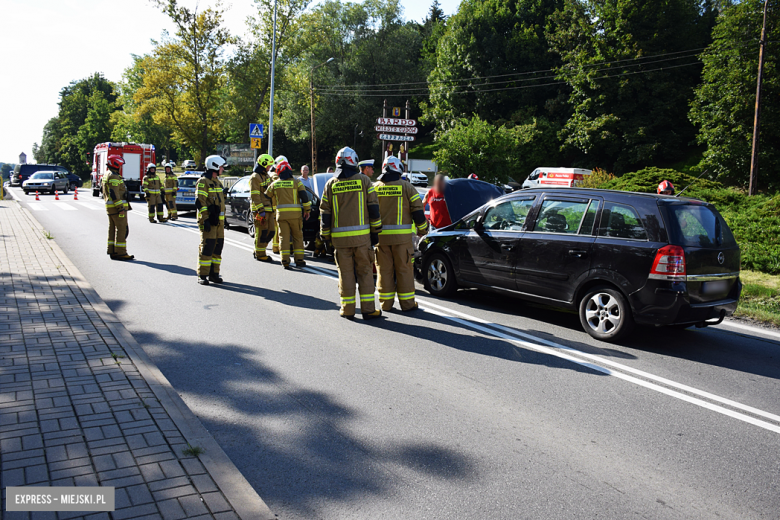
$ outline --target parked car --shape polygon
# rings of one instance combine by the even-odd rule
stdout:
[[[415,186],[428,187],[428,177],[426,174],[418,172],[410,172],[402,174],[402,178],[408,181]]]
[[[39,171],[34,173],[26,180],[22,184],[22,188],[25,194],[29,194],[32,192],[48,192],[53,194],[57,191],[67,194],[70,186],[70,181],[64,172],[56,171]]]
[[[195,205],[196,193],[195,195],[197,181],[201,177],[202,172],[188,171],[178,177],[178,187],[176,201],[178,211],[193,211],[196,209]]]
[[[186,160],[182,163],[182,167],[186,170],[186,169],[195,168],[197,167],[197,163],[193,160]]]
[[[234,184],[230,188],[226,188],[226,220],[231,226],[242,227],[247,229],[250,236],[254,237],[254,221],[251,215],[250,206],[251,206],[249,176],[245,176],[240,179]],[[303,237],[305,242],[313,243],[319,231],[319,197],[313,192],[307,188],[307,192],[312,201],[312,207],[310,216],[308,220],[304,220],[303,227]]]
[[[55,165],[45,164],[17,164],[10,176],[10,186],[22,186],[23,182],[31,177],[35,173],[39,171],[57,171],[69,174],[68,170],[64,167]]]
[[[83,185],[83,180],[79,176],[72,173],[66,172],[66,176],[69,180],[69,189],[81,188]]]
[[[416,274],[432,295],[449,297],[460,287],[471,287],[499,292],[535,302],[579,311],[582,326],[592,337],[614,342],[629,333],[635,323],[683,328],[716,324],[734,312],[741,292],[740,271],[740,250],[727,224],[713,205],[698,200],[642,193],[574,188],[538,188],[525,190],[500,197],[449,226],[434,231],[421,241],[415,264],[422,267]]]

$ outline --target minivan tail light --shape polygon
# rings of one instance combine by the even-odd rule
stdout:
[[[686,275],[686,267],[685,254],[682,247],[673,245],[668,245],[659,249],[656,254],[650,274],[650,278],[654,279],[669,280],[675,280],[684,279]]]

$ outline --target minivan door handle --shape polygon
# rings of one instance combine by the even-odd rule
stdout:
[[[587,257],[588,253],[588,251],[584,250],[569,250],[568,253],[571,256],[573,256],[577,258],[583,258]]]
[[[501,244],[500,248],[501,246],[502,251],[509,252],[515,251],[516,247],[517,246],[511,245]]]

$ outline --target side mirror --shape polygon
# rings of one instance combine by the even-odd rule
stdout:
[[[476,219],[471,226],[471,228],[475,230],[479,230],[483,228],[483,216],[481,215]]]

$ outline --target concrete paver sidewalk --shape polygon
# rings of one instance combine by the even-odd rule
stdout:
[[[227,520],[275,518],[274,516],[110,310],[33,217],[15,201],[0,201],[0,458],[2,487],[23,485],[80,486],[116,486],[116,511],[109,513],[7,513],[2,503],[3,518],[175,519],[188,518]],[[183,454],[188,445],[206,449],[197,456]]]

